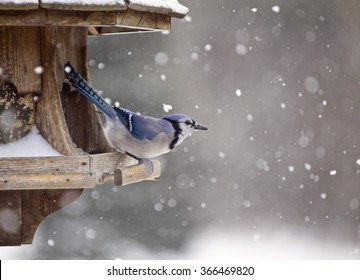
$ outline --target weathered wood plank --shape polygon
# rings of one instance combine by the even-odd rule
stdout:
[[[21,191],[22,199],[22,223],[21,244],[31,244],[33,240],[34,235],[37,229],[39,224],[49,215],[73,202],[75,200],[81,195],[83,189],[77,189],[73,190],[41,190]],[[0,191],[0,196],[2,193]]]
[[[129,9],[122,11],[82,11],[58,10],[36,9],[38,10],[18,11],[0,11],[0,26],[46,26],[50,25],[63,26],[112,26],[136,28],[138,30],[149,30],[164,29],[168,30],[170,27],[170,16],[162,14],[156,14],[147,12],[137,11]],[[147,20],[143,20],[144,17]]]
[[[36,27],[12,27],[0,26],[0,66],[2,69],[2,73],[0,82],[5,82],[3,81],[12,82],[15,86],[20,94],[33,93],[39,93],[41,90],[41,75],[37,74],[34,70],[36,67],[41,66],[41,57],[39,45],[40,39],[40,29]],[[0,23],[2,20],[2,16],[0,11]]]
[[[39,0],[21,0],[23,1],[15,0],[3,0],[1,1],[0,2],[0,9],[3,10],[22,10],[37,9],[39,5]]]
[[[64,172],[68,172],[73,171],[80,172],[89,171],[89,156],[56,156],[54,157],[22,157],[0,158],[0,172],[18,173],[20,172],[24,174],[35,172],[56,172],[60,170]]]
[[[0,25],[9,26],[42,26],[46,25],[67,26],[78,26],[101,25],[113,25],[116,21],[116,16],[117,12],[113,11],[110,12],[106,11],[70,11],[58,10],[36,9],[37,10],[19,11],[0,11]]]
[[[148,174],[145,164],[139,164],[131,158],[118,153],[106,153],[102,154],[78,156],[23,158],[0,158],[0,190],[29,190],[50,189],[48,190],[61,189],[92,188],[100,184],[110,183],[120,185],[125,185],[138,182],[144,180],[151,180],[160,176],[161,170],[159,161],[153,161],[154,169],[153,174]]]
[[[12,246],[21,244],[21,191],[3,191],[0,195],[0,246]]]
[[[147,166],[143,164],[139,164],[128,167],[124,169],[116,169],[114,175],[114,184],[120,186],[121,186],[142,181],[146,180],[153,179],[160,177],[161,170],[160,163],[159,161],[153,161],[153,172],[150,174],[148,174]]]
[[[63,65],[67,52],[82,55],[79,51],[79,41],[82,42],[82,39],[71,41],[74,46],[74,50],[65,47],[70,44],[69,40],[73,39],[74,28],[68,27],[41,27],[41,49],[44,72],[42,76],[42,94],[37,103],[37,109],[35,122],[40,132],[53,148],[63,155],[78,155],[80,152],[73,143],[67,126],[60,98],[60,92],[64,78],[63,69]],[[86,28],[78,28],[86,34]],[[86,45],[81,47],[86,50]],[[78,60],[74,60],[75,66]],[[60,44],[61,48],[58,47]]]
[[[21,191],[3,191],[0,195],[0,246],[12,246],[21,244]]]

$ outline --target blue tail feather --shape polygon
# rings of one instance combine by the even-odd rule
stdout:
[[[69,81],[74,88],[91,102],[96,105],[99,109],[109,117],[112,119],[116,118],[117,114],[115,110],[101,97],[95,92],[95,91],[88,83],[74,68],[70,63],[71,62],[67,62],[64,67],[65,73],[70,77]]]

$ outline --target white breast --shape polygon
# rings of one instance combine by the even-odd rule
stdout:
[[[108,120],[105,125],[104,129],[105,135],[110,145],[115,149],[120,152],[128,152],[140,158],[152,158],[166,153],[170,151],[169,146],[169,137],[164,133],[160,133],[157,137],[152,140],[140,140],[132,136],[132,135],[124,125],[120,121],[116,122],[110,121]]]

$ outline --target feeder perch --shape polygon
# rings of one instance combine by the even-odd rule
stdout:
[[[92,104],[78,94],[69,94],[70,88],[64,84],[63,64],[69,60],[84,78],[89,79],[87,67],[87,36],[96,36],[106,34],[163,30],[169,30],[172,17],[184,17],[189,10],[174,0],[59,0],[0,0],[0,144],[11,142],[25,136],[35,124],[41,134],[53,148],[63,156],[55,157],[28,157],[6,158],[0,156],[0,245],[5,246],[30,244],[40,222],[47,216],[77,199],[84,188],[93,188],[99,184],[112,183],[123,185],[155,178],[160,176],[160,162],[154,161],[154,173],[146,174],[146,167],[128,157],[113,151],[107,143],[103,134],[99,118]],[[5,114],[13,114],[15,122],[9,122]]]

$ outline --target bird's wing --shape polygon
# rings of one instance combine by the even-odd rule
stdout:
[[[173,135],[172,127],[170,123],[161,119],[146,116],[138,115],[126,109],[120,108],[113,108],[117,113],[119,118],[131,134],[136,138],[140,140],[152,140],[161,133],[165,133],[170,136],[174,136]]]

